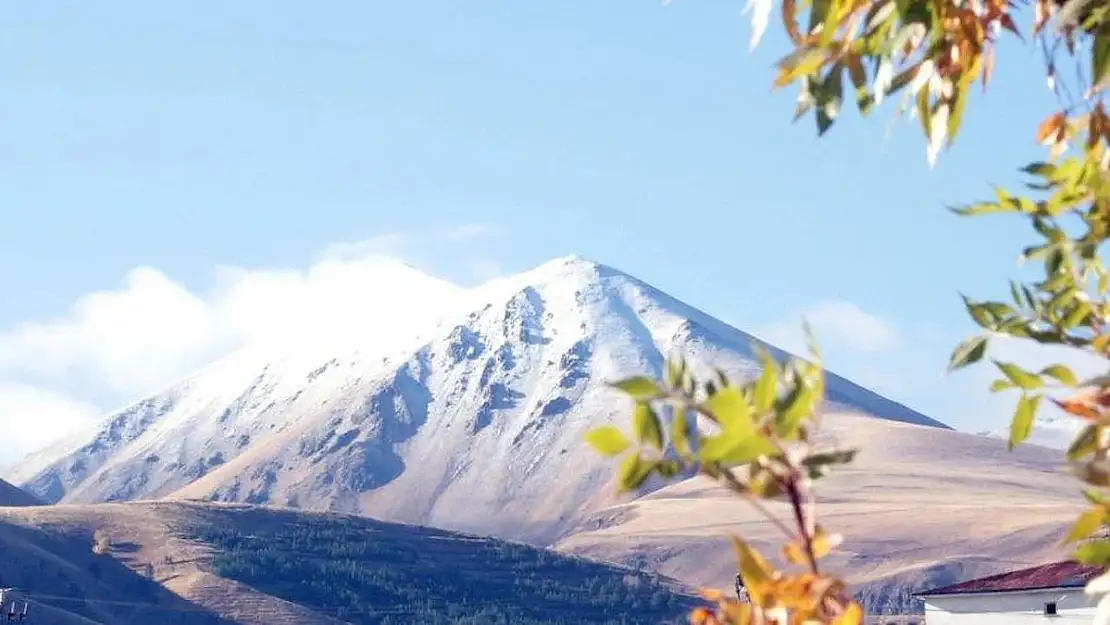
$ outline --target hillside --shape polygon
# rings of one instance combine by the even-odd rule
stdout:
[[[7,473],[18,484],[47,499],[73,504],[160,498],[233,501],[342,512],[523,541],[662,572],[684,582],[728,586],[733,572],[731,555],[722,538],[727,530],[740,530],[758,543],[770,540],[769,528],[729,496],[694,479],[668,486],[651,484],[634,498],[612,497],[613,462],[595,455],[580,439],[585,431],[607,420],[627,424],[630,405],[606,383],[629,374],[659,373],[667,353],[684,352],[696,366],[715,365],[737,377],[756,373],[751,337],[615,269],[571,257],[469,291],[461,301],[444,302],[444,320],[384,345],[353,344],[305,351],[269,346],[234,353],[166,390],[108,417],[100,427],[39,452]],[[912,589],[1057,557],[1059,533],[1081,499],[1058,474],[1060,453],[1027,444],[1010,454],[996,438],[965,434],[829,373],[825,425],[829,439],[864,448],[857,464],[824,483],[820,505],[832,529],[850,536],[836,565],[863,589],[873,610],[905,609]],[[267,562],[307,580],[321,575],[253,552],[251,538],[209,533],[195,535],[243,554],[239,563],[218,562],[243,583],[227,596],[241,597]],[[281,586],[271,590],[304,602],[303,589]],[[270,535],[270,544],[299,539]]]
[[[37,497],[19,488],[4,480],[0,480],[0,507],[6,506],[11,507],[44,505],[44,502]]]
[[[1062,459],[1060,452],[1027,444],[1010,453],[1002,440],[935,428],[926,428],[847,414],[830,414],[822,418],[826,443],[862,449],[854,464],[818,483],[818,510],[828,530],[846,535],[846,541],[829,562],[860,590],[872,613],[901,612],[921,607],[909,598],[913,590],[1059,559],[1065,553],[1059,541],[1084,504],[1078,486],[1061,471]],[[733,531],[761,546],[769,557],[777,557],[781,536],[744,502],[699,477],[674,484],[645,497],[597,512],[572,535],[559,542],[559,550],[645,567],[691,583],[727,587],[735,571],[732,553],[727,549],[726,534]],[[771,508],[788,520],[786,504],[772,504]]]
[[[678,620],[696,601],[673,582],[658,577],[502,541],[347,516],[229,504],[138,502],[121,504],[75,505],[0,509],[0,545],[7,555],[0,562],[0,580],[18,588],[31,603],[36,624],[89,624],[120,625],[161,621],[186,625],[236,623],[261,625],[359,623],[657,623]],[[96,531],[104,532],[112,542],[107,554],[95,555],[90,548]]]
[[[365,514],[385,519],[551,544],[592,512],[614,502],[603,488],[611,468],[581,443],[582,433],[602,422],[625,419],[628,404],[606,384],[617,377],[660,370],[666,355],[683,351],[695,362],[711,363],[740,376],[756,372],[751,337],[615,269],[571,256],[478,288],[445,308],[465,311],[389,349],[355,345],[335,354],[283,353],[278,349],[236,353],[165,391],[113,415],[85,441],[67,441],[8,472],[17,483],[52,502],[84,503],[169,497],[272,504]],[[887,419],[943,428],[942,424],[832,374],[827,387],[833,404]]]

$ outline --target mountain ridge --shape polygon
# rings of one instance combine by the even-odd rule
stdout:
[[[751,344],[766,343],[616,269],[572,256],[467,291],[460,300],[444,302],[442,318],[384,349],[360,343],[273,359],[282,350],[221,360],[179,384],[109,416],[89,440],[64,453],[42,454],[19,484],[60,497],[68,505],[144,499],[244,502],[350,514],[515,540],[657,571],[690,583],[727,587],[735,564],[720,538],[736,529],[770,550],[769,529],[733,498],[692,478],[665,485],[653,480],[631,497],[614,497],[613,462],[595,455],[580,439],[588,429],[607,422],[625,426],[632,404],[608,385],[625,375],[660,375],[667,354],[682,353],[700,374],[717,366],[736,379],[759,372]],[[873,605],[902,606],[923,582],[1006,566],[1003,560],[1048,558],[1077,501],[1068,493],[1057,492],[1059,453],[1028,445],[1008,455],[1002,442],[961,432],[828,371],[821,444],[861,446],[858,462],[837,473],[817,492],[832,529],[845,530],[851,539],[839,560]],[[955,543],[950,537],[984,526]]]
[[[683,352],[695,368],[715,365],[734,375],[753,375],[759,368],[750,348],[755,338],[615,268],[571,255],[467,291],[459,301],[445,302],[443,316],[387,350],[355,344],[334,355],[318,352],[269,362],[249,351],[231,355],[108,418],[92,439],[71,452],[44,458],[18,472],[19,483],[42,498],[77,503],[168,497],[267,503],[346,512],[549,544],[584,515],[612,501],[603,487],[610,478],[607,464],[579,442],[582,434],[596,424],[623,419],[629,406],[607,384],[616,378],[643,373],[659,375],[667,354]],[[881,418],[947,429],[946,425],[829,372],[827,385],[831,407],[844,405]]]

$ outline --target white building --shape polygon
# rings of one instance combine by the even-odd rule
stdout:
[[[1077,624],[1090,625],[1093,619],[1097,598],[1088,598],[1083,591],[1086,582],[1103,571],[1099,568],[1068,561],[1064,561],[967,581],[917,594],[925,603],[925,625],[1007,625],[1040,624],[1065,625]]]

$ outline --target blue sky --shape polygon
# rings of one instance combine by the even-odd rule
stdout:
[[[50,363],[33,362],[36,342],[0,358],[0,388],[19,386],[24,399],[0,404],[0,420],[22,420],[32,396],[55,408],[107,409],[142,388],[99,383],[94,343],[112,338],[102,330],[80,336],[80,302],[91,293],[126,291],[128,273],[139,266],[203,301],[212,291],[218,265],[261,271],[306,269],[336,243],[376,240],[419,266],[466,285],[573,252],[615,266],[746,330],[791,341],[783,327],[809,312],[828,343],[830,367],[963,429],[999,426],[1005,408],[979,391],[987,375],[940,378],[950,347],[971,330],[956,293],[1002,294],[1025,236],[1022,223],[1002,219],[962,221],[942,207],[990,194],[989,182],[1012,183],[1016,168],[1041,154],[1031,138],[1037,120],[1051,109],[1034,50],[1011,44],[1002,53],[991,92],[973,102],[958,144],[930,171],[916,120],[893,122],[893,102],[862,122],[853,109],[820,141],[809,118],[791,126],[794,91],[770,92],[771,64],[785,45],[774,29],[755,52],[748,52],[749,27],[740,2],[607,2],[301,2],[87,3],[40,0],[0,8],[0,268],[0,351],[29,329],[63,328],[69,341]]]

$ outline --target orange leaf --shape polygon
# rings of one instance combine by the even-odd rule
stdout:
[[[1066,119],[1063,112],[1058,112],[1042,121],[1037,130],[1036,135],[1036,140],[1038,143],[1045,144],[1051,139],[1056,143],[1059,139],[1060,132],[1066,128]]]
[[[790,39],[796,45],[802,41],[802,37],[798,29],[796,15],[796,4],[795,0],[783,0],[782,9],[782,16],[785,28]]]
[[[1012,18],[1009,14],[1002,14],[999,19],[1001,26],[1015,35],[1020,39],[1024,41],[1024,40],[1021,34],[1018,30]]]
[[[1100,414],[1086,401],[1072,398],[1061,401],[1052,399],[1053,403],[1058,407],[1069,414],[1088,420],[1093,421],[1097,419]]]
[[[689,619],[690,625],[711,625],[716,623],[717,621],[712,612],[706,608],[697,608],[691,612]]]

